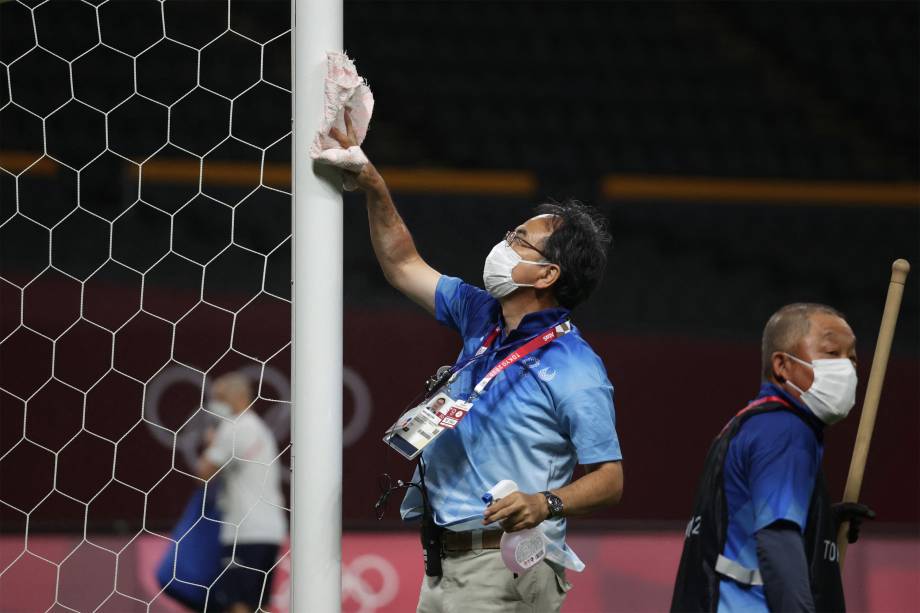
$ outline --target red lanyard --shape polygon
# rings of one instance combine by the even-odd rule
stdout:
[[[474,356],[479,356],[483,354],[491,345],[500,333],[501,329],[500,325],[496,325],[494,329],[486,336],[478,350],[475,352]]]
[[[472,401],[480,395],[493,379],[510,366],[531,353],[547,345],[556,339],[572,331],[571,321],[566,320],[561,323],[544,331],[519,348],[513,351],[492,368],[474,388],[473,392],[468,401]],[[474,355],[479,356],[493,343],[500,333],[500,326],[499,325],[485,338],[482,345]]]
[[[760,398],[753,401],[748,405],[737,413],[734,417],[738,417],[747,412],[755,408],[764,404],[773,402],[782,404],[788,408],[790,405],[786,400],[779,396],[772,395]],[[730,420],[723,428],[719,436],[725,432],[733,420]]]

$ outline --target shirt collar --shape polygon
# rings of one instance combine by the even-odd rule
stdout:
[[[802,403],[800,399],[794,397],[781,387],[770,381],[763,381],[757,397],[757,399],[767,396],[778,396],[787,401],[793,407],[804,413],[810,422],[822,429],[825,425],[807,406]]]
[[[521,320],[517,328],[510,333],[505,340],[505,342],[524,337],[536,335],[548,328],[560,323],[569,317],[570,309],[562,307],[554,307],[526,314]],[[500,316],[499,323],[503,338],[506,333],[506,325],[503,317]]]

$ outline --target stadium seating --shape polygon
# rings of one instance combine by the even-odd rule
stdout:
[[[597,202],[599,178],[608,173],[847,180],[918,180],[917,117],[918,100],[917,5],[910,3],[716,3],[675,6],[661,3],[487,3],[472,11],[463,3],[346,2],[346,46],[375,91],[377,106],[366,150],[378,165],[530,170],[539,180],[538,198],[575,196]],[[897,255],[916,256],[916,209],[774,207],[619,202],[603,204],[612,217],[616,242],[604,298],[584,313],[595,326],[679,334],[716,331],[748,337],[775,304],[809,296],[830,296],[874,328],[888,261]],[[265,80],[234,101],[233,134],[263,147],[285,129],[290,57],[286,2],[233,2],[230,26],[241,35],[224,35],[201,52],[201,83],[233,96],[257,81],[258,47],[241,36],[266,44],[262,66]],[[481,228],[504,228],[529,210],[521,199],[447,198],[435,195],[399,198],[418,236],[439,235],[447,207],[456,203],[451,232],[471,237],[471,251],[483,255],[495,237],[481,235]],[[233,139],[206,155],[203,193],[237,206],[236,240],[253,245],[289,232],[289,216],[263,189],[238,205],[249,189],[212,183],[207,172],[210,161],[259,161],[260,151]],[[350,304],[403,304],[385,289],[364,236],[362,208],[349,200],[346,296]],[[80,193],[87,206],[114,212],[134,197],[135,178],[116,155],[106,154],[80,175]],[[49,173],[30,172],[19,180],[22,210],[53,217],[57,198],[71,209],[77,188],[76,173],[58,165]],[[139,62],[139,91],[155,100],[176,98],[182,75],[193,75],[197,55],[162,43],[146,53],[175,57],[173,62]],[[134,237],[112,246],[142,264],[171,231],[150,208],[138,207],[116,235]],[[140,100],[113,111],[110,124],[130,127],[133,141],[126,154],[135,159],[164,139],[165,120]],[[195,117],[179,144],[195,152],[207,150],[209,109],[227,103],[198,89],[172,111],[173,124]],[[100,81],[87,91],[116,92],[130,86],[131,70],[109,54],[94,51],[76,63],[73,74]],[[80,245],[104,243],[95,224],[76,221],[54,243],[74,270],[91,267],[95,254]],[[194,184],[143,178],[140,199],[170,212],[194,196]],[[197,27],[167,34],[200,46],[208,24],[227,12],[224,3],[202,2],[186,8]],[[220,226],[201,205],[177,217],[173,238],[177,245]],[[29,266],[37,239],[13,230],[3,233],[5,267]],[[26,151],[37,141],[24,123],[6,121],[0,143],[2,151]],[[289,251],[282,249],[270,258],[267,284],[279,295],[288,296]],[[12,74],[13,99],[43,100],[56,84]],[[146,33],[137,20],[105,42],[138,54]],[[479,272],[455,249],[437,256],[442,267],[476,280]],[[917,338],[916,296],[905,299],[904,338]],[[289,162],[290,141],[285,139],[268,150],[265,159],[281,166]],[[4,220],[15,202],[11,178],[4,174],[0,189]],[[238,258],[239,274],[225,274],[227,286],[251,284],[245,258]],[[854,247],[839,257],[829,247],[839,237],[850,237]],[[182,286],[184,275],[167,267],[158,280]],[[194,159],[171,146],[154,159]],[[235,72],[213,57],[233,57]],[[656,278],[654,301],[647,283]],[[65,147],[79,154],[81,142]]]

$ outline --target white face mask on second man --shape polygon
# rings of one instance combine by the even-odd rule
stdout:
[[[497,299],[505,297],[520,287],[532,287],[533,284],[516,283],[512,277],[512,270],[520,263],[536,265],[549,265],[551,262],[525,260],[510,246],[506,240],[502,240],[492,248],[485,261],[483,278],[486,290]]]
[[[826,359],[819,359],[809,363],[787,353],[790,358],[813,369],[815,378],[808,390],[802,390],[787,379],[787,383],[800,393],[803,403],[818,417],[828,425],[838,422],[845,418],[855,404],[857,381],[857,374],[852,361],[846,358]]]
[[[208,400],[207,407],[206,405],[207,410],[217,415],[231,420],[234,416],[234,413],[230,405],[225,402],[214,399]]]

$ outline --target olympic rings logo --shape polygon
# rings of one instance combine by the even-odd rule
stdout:
[[[374,613],[393,602],[399,591],[400,584],[398,571],[393,564],[384,557],[374,554],[364,554],[356,557],[348,564],[342,564],[342,601],[343,609],[355,613]],[[276,570],[277,575],[271,599],[271,608],[278,613],[288,613],[290,604],[290,579],[291,561],[290,556],[285,556],[279,564]],[[357,605],[357,610],[344,605],[353,603]]]
[[[399,576],[397,570],[387,559],[375,554],[364,554],[353,559],[351,563],[343,567],[342,578],[342,587],[343,591],[342,600],[343,605],[349,600],[354,600],[360,607],[355,613],[373,613],[392,602],[398,594],[399,588]],[[366,576],[378,575],[379,589],[374,590],[373,585],[368,582]]]
[[[162,445],[171,449],[175,441],[176,450],[189,466],[195,466],[198,457],[197,452],[203,431],[207,426],[204,420],[191,420],[176,433],[162,426],[161,403],[163,397],[173,386],[184,384],[200,388],[203,382],[206,389],[211,382],[194,371],[178,365],[172,365],[162,371],[147,385],[144,407],[145,423],[152,437]],[[261,417],[278,440],[284,440],[290,437],[290,382],[287,376],[277,369],[268,365],[249,364],[239,370],[254,381],[261,381],[263,389],[271,389],[278,400]],[[346,366],[343,370],[343,382],[346,394],[351,396],[353,409],[350,420],[343,426],[343,447],[347,447],[358,441],[367,431],[373,409],[371,393],[368,386],[360,374]],[[288,471],[282,471],[284,478],[289,479]]]

